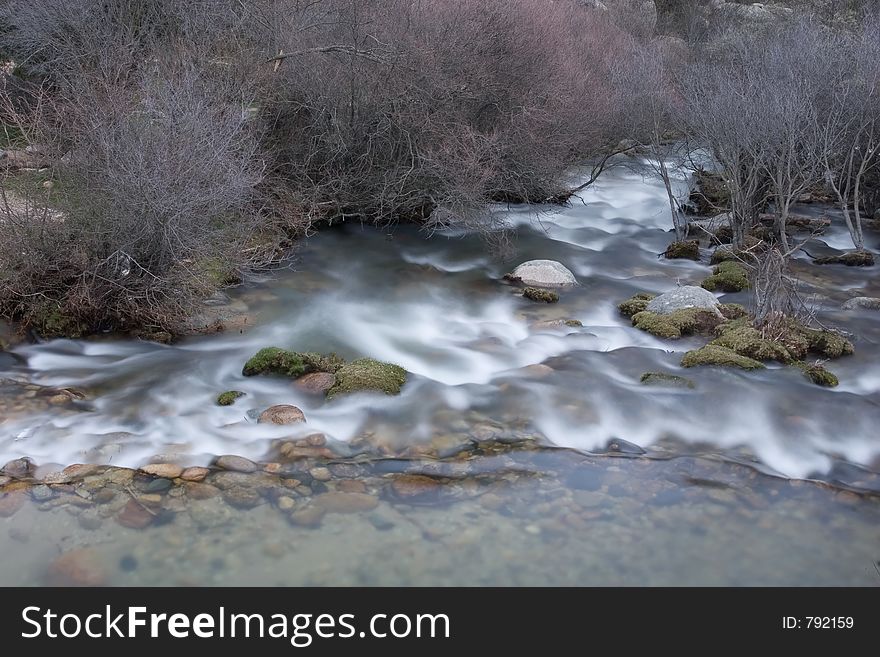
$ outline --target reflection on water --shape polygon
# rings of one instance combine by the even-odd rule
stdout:
[[[140,487],[162,485],[135,479],[130,492],[97,476],[85,490],[67,484],[8,491],[0,504],[17,511],[0,522],[0,548],[10,547],[0,567],[0,583],[40,583],[57,554],[88,545],[109,568],[103,576],[113,583],[482,583],[876,583],[877,509],[880,407],[880,324],[870,310],[841,311],[841,302],[852,296],[880,296],[880,284],[868,269],[812,266],[800,258],[794,266],[823,323],[853,332],[857,354],[828,364],[842,382],[833,390],[813,386],[795,369],[772,366],[756,374],[703,368],[686,372],[695,388],[646,387],[638,382],[644,371],[679,372],[680,355],[701,340],[662,341],[629,326],[615,304],[639,291],[661,292],[678,283],[697,283],[710,272],[704,263],[657,259],[669,242],[663,189],[626,170],[613,172],[569,207],[537,216],[531,207],[502,208],[516,234],[517,260],[559,259],[582,283],[551,305],[528,303],[501,277],[517,263],[491,256],[474,235],[440,235],[428,240],[411,226],[386,232],[354,226],[321,233],[304,244],[291,268],[232,292],[227,307],[248,314],[247,331],[195,338],[170,346],[133,341],[58,341],[18,347],[0,359],[0,462],[28,455],[48,473],[72,462],[136,467],[152,461],[207,466],[218,453],[278,461],[277,445],[319,432],[329,437],[338,461],[308,495],[293,494],[280,513],[276,484],[238,485],[230,505],[227,492],[192,500],[192,484],[147,492]],[[259,348],[270,345],[396,362],[412,373],[400,397],[354,395],[325,402],[279,379],[242,377],[241,366]],[[339,469],[351,468],[377,506],[351,514],[327,513],[317,528],[289,522],[290,513],[338,485]],[[397,466],[442,479],[430,504],[394,498],[388,491]],[[295,429],[255,423],[255,413],[280,402],[302,407],[308,422]],[[121,527],[116,520],[134,495],[159,495],[139,513],[147,528]],[[604,450],[612,440],[640,458],[586,457]],[[233,388],[248,394],[231,407],[215,406],[216,394]],[[488,441],[549,448],[491,452],[477,447]],[[846,241],[838,225],[819,238],[838,248]],[[784,477],[821,479],[835,486],[787,481]],[[119,489],[104,503],[92,497],[107,487]],[[731,294],[723,301],[744,302],[748,295]],[[373,455],[369,464],[352,464],[366,453]]]

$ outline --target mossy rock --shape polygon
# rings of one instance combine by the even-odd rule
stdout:
[[[579,320],[573,319],[568,319],[563,322],[565,326],[572,327],[584,327],[583,323]]]
[[[842,335],[834,331],[822,329],[812,329],[800,327],[803,333],[808,342],[810,351],[829,359],[837,358],[854,353],[854,346],[851,341],[846,338]]]
[[[275,347],[268,347],[260,350],[246,363],[242,371],[243,376],[270,375],[276,375],[297,378],[305,374],[317,371],[335,373],[344,365],[344,360],[335,354],[325,355],[310,352],[302,353],[290,351]]]
[[[742,265],[734,261],[724,261],[717,265],[713,270],[713,274],[705,279],[701,284],[703,288],[710,291],[733,292],[738,292],[748,288],[749,284],[748,272]]]
[[[874,254],[868,251],[852,251],[844,254],[814,258],[813,262],[820,265],[835,264],[842,264],[848,266],[873,266],[875,262]]]
[[[632,326],[661,338],[668,339],[677,339],[683,336],[710,332],[726,320],[713,310],[697,308],[685,308],[666,314],[660,314],[647,311],[636,313],[632,318]]]
[[[217,398],[216,403],[220,406],[229,406],[235,403],[236,400],[246,395],[246,393],[236,390],[232,390],[221,393]]]
[[[408,376],[404,369],[396,365],[367,358],[363,358],[344,365],[336,373],[337,382],[326,394],[328,399],[340,394],[364,391],[371,391],[382,392],[389,395],[399,394]]]
[[[631,318],[638,313],[646,310],[648,303],[658,295],[647,293],[639,293],[624,301],[619,303],[617,307],[621,313],[627,317]]]
[[[662,255],[668,259],[683,259],[700,260],[699,242],[696,240],[689,240],[687,241],[677,241],[670,244]]]
[[[699,349],[686,352],[683,357],[681,363],[682,367],[711,366],[731,367],[746,370],[764,369],[764,365],[759,361],[738,354],[734,351],[725,347],[709,344]]]
[[[272,374],[296,378],[308,372],[308,368],[300,354],[275,347],[260,349],[245,365],[242,371],[243,376],[251,376]]]
[[[694,382],[687,378],[662,372],[645,372],[640,378],[640,383],[644,385],[653,386],[680,387],[692,389],[695,388]]]
[[[840,384],[838,377],[819,364],[808,364],[802,363],[800,366],[805,376],[812,382],[817,385],[824,387],[835,387]]]
[[[535,287],[526,287],[523,291],[522,296],[532,301],[548,303],[555,303],[559,301],[559,294],[553,291]]]
[[[688,202],[698,215],[713,215],[728,209],[730,205],[730,192],[727,184],[721,175],[703,170],[699,168],[694,174],[696,184],[694,189],[690,194]]]
[[[734,320],[747,317],[749,314],[747,309],[740,304],[732,303],[728,303],[726,304],[719,304],[718,309],[725,318],[729,320]]]
[[[734,322],[717,328],[720,335],[709,344],[722,347],[733,351],[739,355],[759,361],[775,360],[784,363],[790,363],[797,360],[792,354],[782,343],[764,338],[760,331],[744,323]]]

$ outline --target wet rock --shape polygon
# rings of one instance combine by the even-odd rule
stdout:
[[[327,393],[328,399],[337,395],[365,391],[379,392],[389,395],[398,395],[407,379],[407,374],[404,369],[396,365],[367,358],[363,358],[344,365],[336,373],[337,382]]]
[[[422,502],[432,500],[439,496],[445,486],[442,482],[432,477],[418,474],[402,474],[394,477],[389,487],[391,495],[397,499],[408,502]]]
[[[92,509],[86,509],[79,515],[78,520],[80,526],[85,529],[90,530],[95,530],[101,527],[103,520],[100,514],[96,511]]]
[[[332,474],[327,467],[316,467],[309,470],[309,475],[315,480],[324,482],[332,479]]]
[[[674,313],[676,311],[687,309],[716,309],[719,303],[716,297],[710,292],[700,287],[689,286],[680,286],[651,299],[645,309],[649,312],[661,315]]]
[[[97,490],[92,496],[91,500],[97,504],[105,504],[109,503],[115,499],[117,495],[116,491],[108,488]]]
[[[17,479],[26,478],[32,476],[35,470],[34,464],[32,460],[26,457],[13,460],[7,463],[0,469],[0,473]]]
[[[625,316],[631,318],[638,313],[646,311],[649,302],[654,299],[657,295],[646,293],[639,293],[634,295],[630,298],[618,304],[618,310]]]
[[[817,385],[824,387],[836,387],[839,383],[839,378],[820,364],[805,365],[802,368],[805,376],[812,382]]]
[[[328,372],[314,372],[300,377],[294,381],[294,385],[301,391],[311,394],[326,394],[336,383],[336,376]]]
[[[46,576],[46,582],[47,586],[70,587],[98,587],[107,585],[107,574],[104,564],[104,560],[93,548],[82,548],[63,553],[49,566]]]
[[[689,241],[677,241],[670,244],[662,255],[668,259],[687,259],[696,261],[700,259],[699,241],[695,240]]]
[[[536,287],[526,287],[522,293],[523,297],[532,301],[547,303],[557,303],[559,300],[559,294],[553,291],[543,289]]]
[[[595,491],[600,489],[602,485],[604,477],[604,471],[596,466],[587,464],[583,464],[572,470],[566,478],[566,484],[571,488],[577,490]]]
[[[551,260],[532,260],[521,264],[515,268],[513,272],[505,276],[505,278],[530,286],[553,288],[578,285],[577,280],[572,272],[559,262]]]
[[[873,310],[880,310],[880,298],[870,297],[855,297],[844,302],[842,306],[843,310],[854,310],[858,309]]]
[[[701,287],[709,291],[716,291],[728,293],[735,293],[749,288],[749,280],[748,273],[744,267],[739,263],[734,261],[724,261],[714,267],[713,274],[702,281]]]
[[[208,468],[200,467],[191,467],[183,470],[179,477],[183,480],[190,482],[202,482],[211,472]]]
[[[219,394],[216,400],[216,404],[220,406],[229,406],[234,404],[236,400],[246,395],[243,391],[231,390]]]
[[[727,320],[717,309],[699,308],[687,308],[678,310],[665,314],[660,314],[649,311],[640,312],[633,315],[631,320],[634,327],[664,339],[677,339],[683,336],[710,333]]]
[[[163,498],[161,495],[152,493],[140,495],[137,499],[141,504],[150,507],[157,507],[162,504]]]
[[[281,404],[272,406],[267,409],[260,414],[258,420],[259,423],[269,423],[279,425],[287,425],[294,424],[306,421],[304,414],[297,406]]]
[[[242,509],[250,509],[262,503],[262,498],[258,492],[252,488],[238,486],[227,489],[223,493],[223,498],[231,506]]]
[[[48,485],[39,485],[32,488],[30,492],[33,499],[38,502],[45,502],[55,497],[55,493]]]
[[[739,355],[731,349],[715,345],[707,345],[699,349],[686,352],[683,357],[681,363],[683,367],[707,366],[715,366],[732,367],[747,370],[763,369],[764,365],[760,362],[751,358]]]
[[[12,481],[12,478],[8,476],[4,475],[0,475],[0,488],[1,488],[7,484]]]
[[[852,267],[855,266],[864,267],[873,266],[875,262],[874,253],[867,251],[855,251],[836,255],[814,258],[813,263],[821,265],[836,264],[840,264]]]
[[[143,466],[140,470],[143,472],[152,476],[163,478],[172,479],[180,477],[183,472],[183,468],[181,466],[171,463],[156,463]]]
[[[13,516],[22,506],[24,504],[25,498],[23,494],[18,492],[4,493],[0,492],[0,517],[4,518]]]
[[[285,442],[279,449],[279,453],[282,458],[287,461],[293,461],[312,458],[331,458],[335,455],[330,449],[323,447],[302,446],[292,442]]]
[[[602,451],[605,453],[615,454],[640,455],[644,454],[647,452],[637,444],[618,438],[610,439]]]
[[[208,481],[211,484],[222,490],[225,490],[237,486],[254,487],[263,479],[255,474],[251,473],[227,471],[222,471],[213,474]]]
[[[163,478],[155,478],[144,486],[143,489],[145,493],[158,493],[166,491],[171,488],[172,484],[171,480]]]
[[[662,372],[645,372],[640,378],[640,383],[644,385],[653,386],[687,388],[695,388],[694,382],[687,378]]]
[[[332,491],[318,495],[313,498],[313,503],[318,507],[329,513],[356,513],[375,509],[378,505],[378,499],[371,495],[364,493]]]
[[[289,513],[288,517],[290,522],[295,525],[305,527],[319,527],[327,511],[314,505],[310,505]]]
[[[196,500],[203,500],[212,498],[220,495],[220,489],[210,484],[194,482],[186,483],[186,491],[189,498]]]
[[[117,522],[124,527],[135,529],[141,529],[150,525],[154,520],[155,516],[137,501],[132,499],[125,506],[117,517]]]
[[[363,481],[352,479],[345,479],[337,482],[336,485],[336,489],[343,492],[354,493],[365,493],[367,489]]]
[[[293,498],[286,496],[282,496],[277,499],[276,504],[279,510],[284,511],[290,511],[296,506],[296,502]]]
[[[569,328],[576,328],[583,327],[583,323],[579,320],[573,319],[556,319],[552,320],[544,320],[533,323],[530,327],[534,330],[542,330],[554,328],[568,327]]]
[[[215,464],[218,468],[232,472],[247,473],[254,473],[258,468],[254,462],[242,457],[233,455],[223,455],[216,459]]]

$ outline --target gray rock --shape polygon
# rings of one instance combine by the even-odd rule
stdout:
[[[41,502],[46,501],[56,496],[54,492],[48,485],[39,485],[31,488],[31,495],[35,501]]]
[[[562,287],[578,285],[577,280],[572,272],[559,262],[551,260],[532,260],[521,264],[517,267],[507,277],[518,281],[526,285],[542,287]]]
[[[700,287],[694,286],[681,286],[657,296],[648,303],[646,310],[658,314],[669,314],[681,309],[696,308],[702,308],[713,309],[720,314],[716,307],[720,304],[714,294]]]
[[[848,300],[841,306],[845,310],[854,310],[859,309],[876,310],[880,310],[880,298],[872,297],[856,297]]]
[[[223,455],[216,459],[215,465],[221,469],[235,472],[246,473],[251,473],[257,471],[257,465],[253,462],[243,457],[232,455]]]
[[[22,478],[30,476],[33,474],[35,467],[32,461],[29,458],[25,457],[8,462],[0,469],[0,473],[16,478]]]

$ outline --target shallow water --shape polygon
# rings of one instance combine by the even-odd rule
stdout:
[[[437,235],[429,240],[409,226],[389,232],[352,225],[321,233],[303,245],[290,269],[232,291],[227,304],[250,315],[247,331],[189,339],[171,347],[132,341],[56,341],[14,349],[21,362],[0,361],[0,378],[85,392],[86,400],[56,399],[54,393],[8,384],[0,392],[0,462],[27,455],[47,472],[76,461],[136,467],[153,460],[205,465],[220,453],[267,460],[273,441],[321,432],[330,438],[339,459],[355,458],[364,439],[387,453],[428,451],[464,468],[464,479],[480,476],[473,494],[460,493],[459,478],[446,482],[454,495],[437,506],[384,498],[373,514],[389,513],[391,528],[378,530],[370,514],[328,514],[319,529],[291,525],[265,489],[265,503],[241,512],[214,498],[223,522],[201,526],[190,506],[169,503],[175,514],[142,530],[122,528],[108,517],[92,530],[78,521],[84,507],[68,504],[41,511],[30,500],[0,524],[0,550],[17,556],[0,564],[0,583],[39,583],[57,552],[91,545],[107,564],[131,555],[139,566],[106,573],[111,584],[147,582],[413,584],[439,583],[552,584],[774,583],[877,584],[880,541],[876,497],[880,464],[880,370],[876,369],[880,323],[871,311],[841,312],[841,302],[851,296],[880,296],[873,270],[794,264],[821,320],[855,334],[856,355],[828,364],[842,382],[835,390],[819,388],[788,367],[747,374],[711,368],[679,371],[680,355],[703,340],[662,341],[629,326],[615,305],[638,291],[663,292],[678,283],[697,283],[710,272],[706,264],[657,258],[670,240],[662,187],[630,170],[614,170],[569,207],[537,215],[533,207],[497,208],[515,229],[516,262],[491,256],[475,235]],[[356,395],[327,402],[300,392],[286,381],[241,376],[241,366],[257,349],[268,345],[393,361],[412,373],[400,397]],[[501,277],[521,260],[559,259],[582,283],[551,306],[526,301]],[[620,438],[649,452],[638,458],[591,457],[602,477],[584,492],[569,474],[582,459]],[[492,458],[462,447],[488,433],[545,446]],[[298,405],[309,421],[298,429],[257,424],[253,414],[278,402]],[[647,388],[638,382],[643,371],[685,373],[696,389]],[[369,493],[383,497],[388,473],[363,474]],[[217,394],[232,388],[248,393],[231,408],[213,405]],[[829,247],[846,248],[845,230],[836,225],[820,238]],[[518,455],[527,474],[509,479],[501,463]],[[553,319],[579,319],[583,328],[535,326]],[[495,486],[503,502],[485,505],[485,488]],[[715,479],[717,468],[725,471],[723,486],[694,484]],[[835,486],[796,482],[785,478],[824,480]],[[724,301],[746,301],[741,295],[724,295]],[[546,469],[541,458],[561,461]],[[407,465],[422,473],[425,462]],[[334,490],[337,476],[322,486]]]

